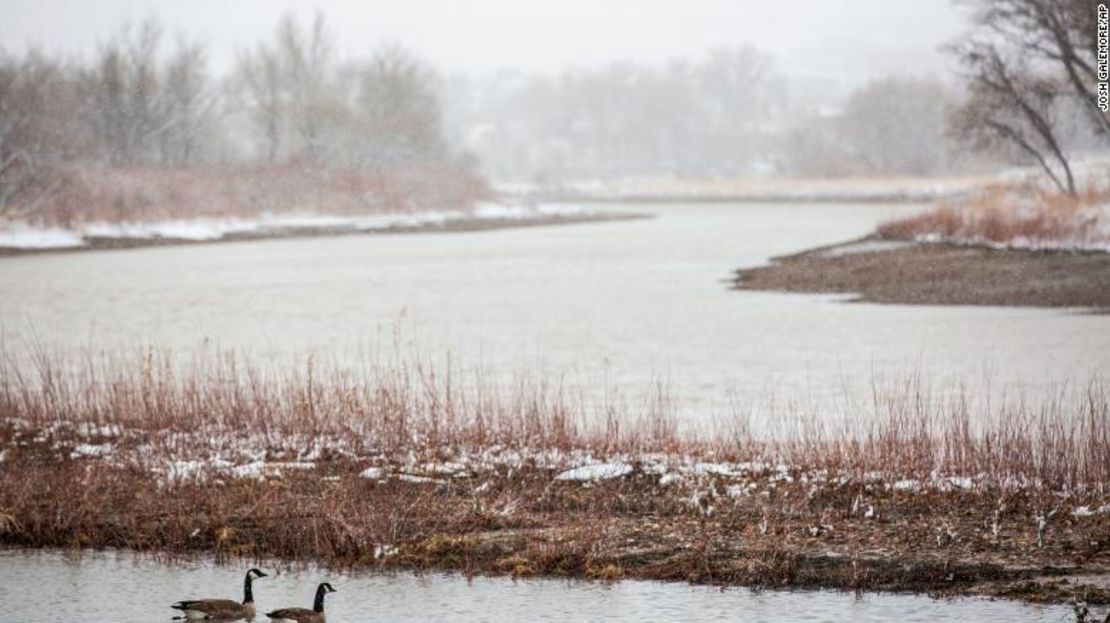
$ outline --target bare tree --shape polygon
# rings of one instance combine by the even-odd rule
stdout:
[[[202,46],[180,40],[176,52],[168,62],[164,72],[163,88],[160,94],[160,109],[158,115],[162,121],[159,142],[161,161],[167,164],[182,164],[192,162],[198,150],[202,132],[211,121],[213,100],[208,84],[206,68],[205,50]]]
[[[1021,51],[1025,57],[1043,61],[1054,67],[1064,80],[1066,87],[1088,113],[1097,131],[1110,139],[1110,113],[1099,110],[1094,87],[1097,82],[1096,58],[1097,16],[1097,3],[1092,0],[976,0],[978,10],[975,19],[982,27]]]
[[[1040,74],[1016,56],[1004,57],[996,43],[973,42],[961,48],[961,61],[969,70],[969,99],[953,116],[953,128],[956,134],[980,149],[1008,145],[1015,146],[1034,159],[1061,191],[1075,195],[1076,187],[1073,172],[1053,118],[1060,92],[1060,79]]]
[[[337,119],[344,116],[342,94],[336,79],[337,65],[333,41],[322,13],[316,13],[310,28],[304,29],[293,14],[288,14],[279,22],[271,42],[259,44],[255,50],[240,54],[231,91],[241,108],[249,115],[257,131],[262,135],[268,160],[275,161],[284,153],[316,162],[327,163]]]
[[[849,97],[837,126],[837,134],[846,151],[845,158],[860,164],[866,173],[924,175],[938,172],[945,166],[948,150],[945,134],[946,103],[948,99],[945,89],[936,81],[919,79],[888,78],[874,81],[854,91]]]
[[[265,145],[266,160],[271,163],[276,161],[281,149],[286,115],[286,95],[283,83],[280,62],[275,52],[261,44],[255,51],[242,53],[238,60],[234,78],[231,83],[234,97],[249,117],[253,125],[260,134]]]
[[[85,89],[89,94],[90,105],[85,110],[96,132],[105,159],[112,164],[132,164],[152,160],[158,136],[167,129],[159,94],[160,82],[158,63],[158,53],[161,40],[161,28],[155,20],[147,20],[135,33],[126,24],[100,49],[95,67],[85,72]]]
[[[443,149],[440,104],[434,88],[435,79],[431,71],[404,48],[394,45],[379,50],[366,63],[358,65],[353,71],[356,88],[355,101],[355,116],[359,125],[358,139],[362,145],[357,157],[359,165],[374,168],[385,168],[418,160],[438,160]]]
[[[333,40],[327,30],[323,14],[318,11],[308,32],[303,31],[292,14],[286,15],[279,24],[276,36],[276,51],[281,64],[288,95],[289,117],[292,129],[299,142],[302,155],[310,160],[320,161],[324,159],[324,135],[327,120],[338,104],[333,92],[335,64]]]
[[[1076,185],[1062,128],[1056,118],[1062,111],[1078,107],[1085,112],[1095,133],[1110,139],[1110,116],[1098,109],[1093,87],[1096,83],[1096,3],[1091,0],[970,0],[975,9],[974,21],[978,29],[971,41],[952,47],[968,72],[970,100],[955,116],[953,130],[978,147],[1012,146],[1035,160],[1061,191],[1075,195]]]
[[[63,67],[32,51],[21,60],[0,53],[0,219],[30,217],[43,208],[61,182],[49,174],[53,166],[72,156],[79,144],[66,121],[73,119],[77,104],[71,82]]]

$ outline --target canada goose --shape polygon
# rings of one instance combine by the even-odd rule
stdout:
[[[252,589],[252,581],[256,578],[267,577],[267,574],[256,568],[251,568],[246,574],[244,582],[244,595],[242,603],[227,599],[208,599],[179,601],[170,607],[183,611],[183,616],[175,617],[193,620],[213,619],[222,620],[253,619],[255,612]]]
[[[275,622],[288,623],[325,623],[324,602],[325,594],[336,591],[329,583],[325,582],[319,585],[316,592],[313,608],[311,610],[303,608],[285,608],[266,613],[266,615]]]

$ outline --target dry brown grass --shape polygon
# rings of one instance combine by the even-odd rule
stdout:
[[[447,165],[428,165],[377,173],[353,170],[328,169],[304,163],[292,162],[272,165],[201,166],[182,167],[130,167],[62,166],[51,172],[51,192],[35,199],[38,207],[30,218],[41,225],[66,226],[90,222],[140,222],[208,217],[254,217],[264,213],[305,212],[332,215],[345,215],[437,209],[464,209],[489,194],[484,180]]]
[[[1099,206],[1110,201],[1110,190],[1090,187],[1075,197],[1028,187],[994,186],[976,194],[964,204],[956,205],[946,204],[925,213],[882,223],[877,230],[880,237],[907,241],[920,239],[1006,246],[1014,245],[1035,247],[1080,248],[1110,244],[1110,232],[1106,228]]]
[[[1048,567],[1104,573],[1110,568],[1110,512],[1073,518],[1072,509],[1110,504],[1110,394],[1099,380],[1090,383],[1082,400],[1009,401],[988,416],[977,415],[960,399],[933,400],[917,379],[875,390],[869,410],[836,425],[804,415],[772,436],[759,436],[738,425],[695,436],[682,434],[662,399],[638,413],[593,415],[564,388],[522,383],[507,393],[424,364],[390,364],[356,375],[310,361],[296,371],[263,371],[231,356],[200,358],[187,366],[176,365],[168,355],[147,354],[110,365],[92,357],[73,361],[40,353],[34,366],[5,365],[0,374],[0,543],[27,546],[121,547],[172,552],[213,552],[220,556],[274,556],[344,565],[447,569],[516,575],[572,575],[609,581],[629,577],[750,585],[976,592],[1055,601],[1072,596],[1059,590],[1013,592],[1016,582],[1028,582]],[[624,477],[583,483],[554,478],[564,468],[599,460],[624,461],[633,467]],[[214,463],[226,460],[224,468],[172,478],[168,466],[182,462]],[[260,462],[277,469],[235,476],[237,467]],[[359,477],[367,465],[381,469],[382,477]],[[111,447],[103,456],[80,448]],[[1089,601],[1110,599],[1096,590]]]
[[[773,434],[754,434],[745,419],[721,419],[708,431],[682,433],[671,401],[662,396],[646,401],[639,412],[621,412],[612,405],[588,406],[579,393],[568,387],[518,379],[506,389],[448,366],[444,371],[420,361],[373,365],[360,374],[311,359],[293,370],[265,370],[231,354],[203,355],[182,366],[170,353],[150,350],[133,357],[62,359],[40,350],[29,369],[8,356],[0,367],[0,419],[23,421],[28,428],[116,427],[144,440],[175,434],[177,443],[209,443],[208,435],[256,435],[276,443],[284,438],[340,440],[352,451],[391,457],[416,456],[441,459],[464,449],[498,448],[588,453],[596,457],[658,455],[711,457],[718,461],[759,461],[804,470],[826,470],[857,475],[878,471],[888,478],[926,478],[933,472],[1037,480],[1046,489],[1068,489],[1110,482],[1110,392],[1100,378],[1092,378],[1079,398],[1067,392],[1034,404],[1023,398],[1005,400],[990,411],[973,408],[962,394],[937,396],[915,375],[894,383],[874,384],[869,405],[857,406],[858,412],[834,422],[803,413],[779,414]]]

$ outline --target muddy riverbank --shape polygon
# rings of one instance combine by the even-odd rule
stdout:
[[[1110,254],[1097,252],[1011,250],[937,243],[926,244],[904,243],[867,238],[856,241],[774,258],[769,265],[739,269],[732,284],[739,289],[815,293],[839,293],[852,295],[852,301],[917,305],[968,305],[1091,308],[1104,313],[1110,309]]]

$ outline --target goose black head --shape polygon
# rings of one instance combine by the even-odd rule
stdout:
[[[253,603],[252,581],[257,578],[267,577],[267,574],[256,568],[250,568],[246,574],[244,581],[244,596],[243,603]]]
[[[313,611],[322,613],[324,609],[324,598],[327,593],[336,592],[335,588],[325,581],[318,586],[314,602]]]

